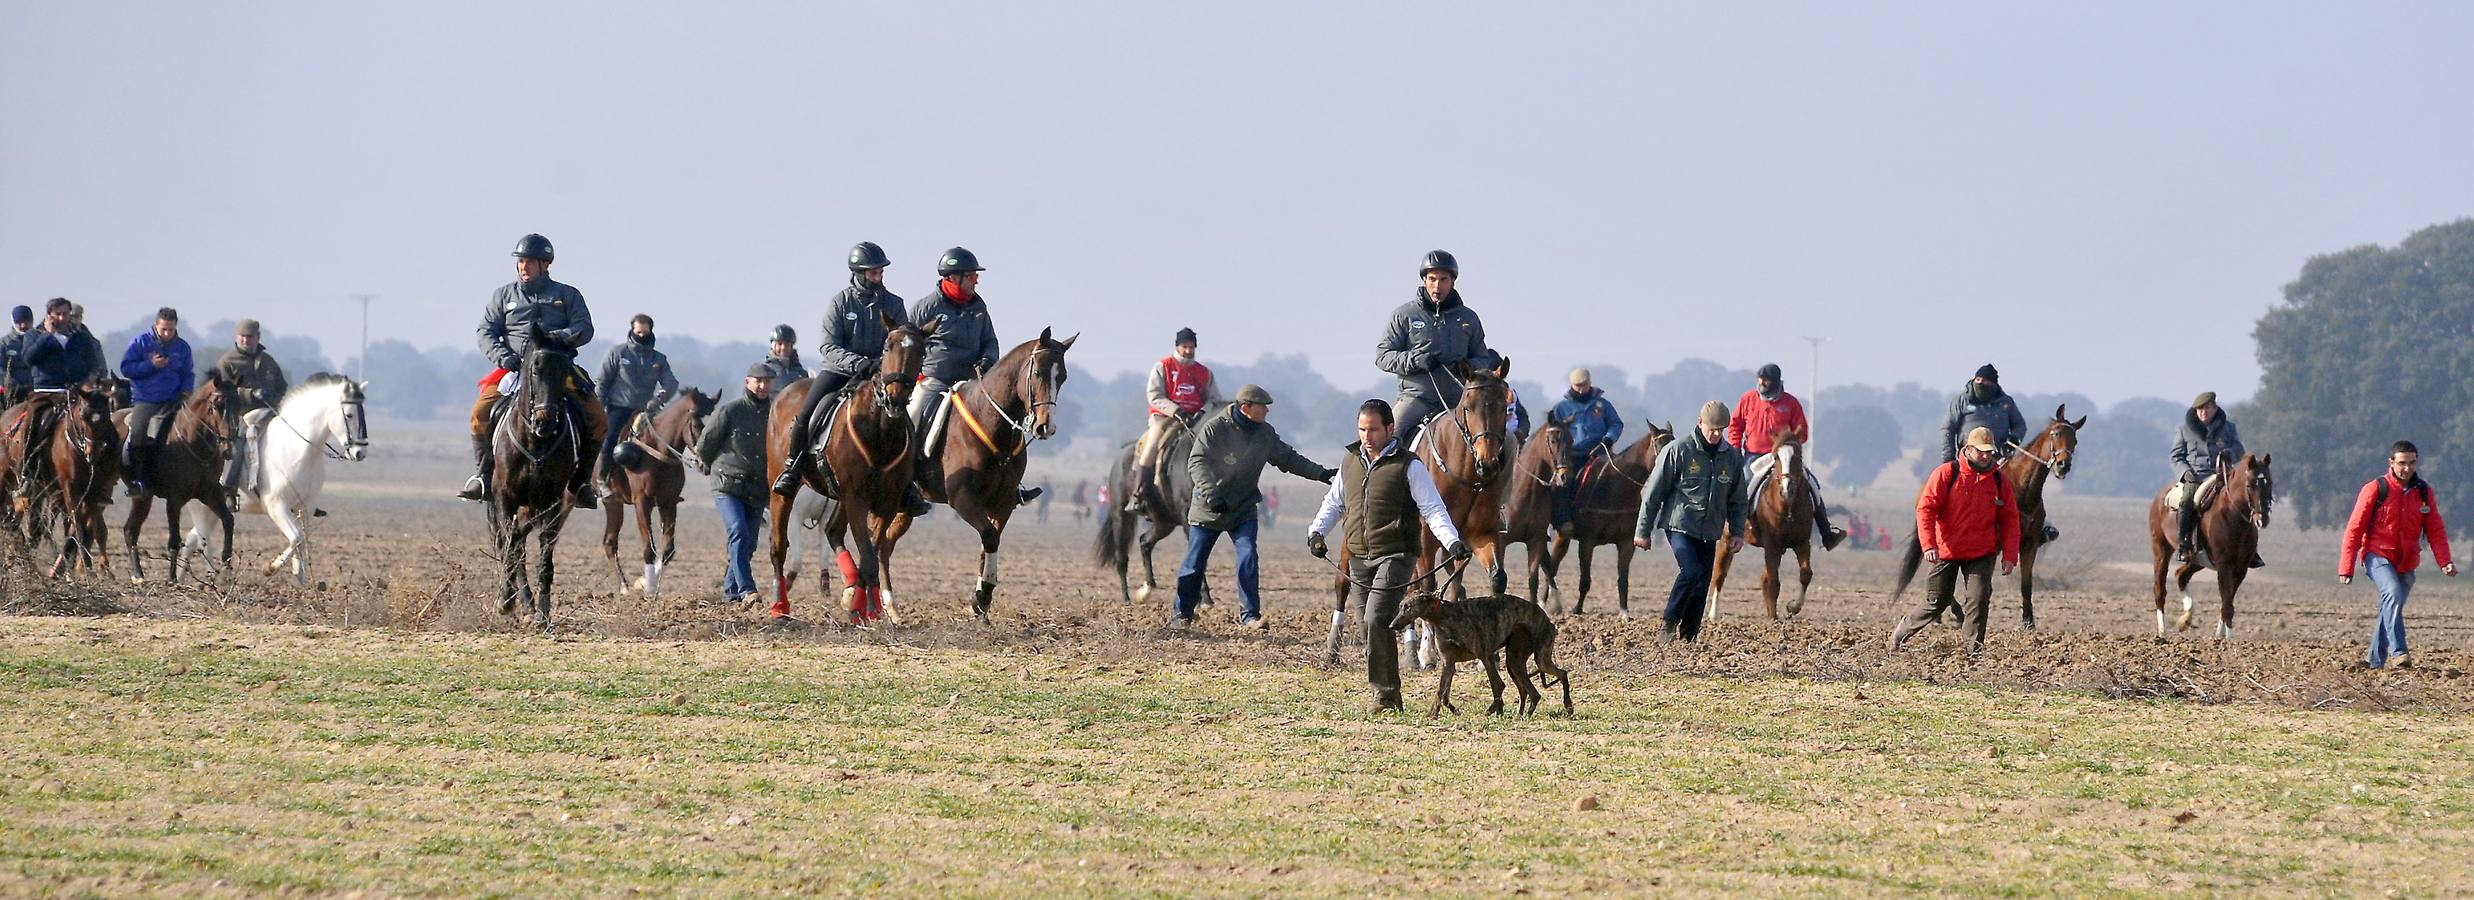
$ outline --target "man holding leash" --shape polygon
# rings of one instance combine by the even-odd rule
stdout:
[[[1358,441],[1350,445],[1338,478],[1325,496],[1307,535],[1308,550],[1318,558],[1329,559],[1328,533],[1336,524],[1344,527],[1347,557],[1340,566],[1358,603],[1365,632],[1368,678],[1379,710],[1402,709],[1397,643],[1389,632],[1405,590],[1418,573],[1412,572],[1420,546],[1419,524],[1445,546],[1450,559],[1464,561],[1473,555],[1458,533],[1426,467],[1397,437],[1392,406],[1378,398],[1362,403],[1358,413]]]
[[[2402,614],[2420,562],[2420,546],[2427,541],[2443,575],[2454,577],[2457,573],[2448,545],[2445,527],[2429,486],[2418,474],[2419,450],[2412,442],[2400,440],[2392,445],[2387,472],[2362,487],[2344,533],[2338,576],[2340,583],[2349,585],[2359,560],[2381,594],[2378,616],[2365,661],[2367,668],[2412,667],[2404,636]]]

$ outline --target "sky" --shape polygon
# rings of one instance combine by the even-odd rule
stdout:
[[[2014,391],[2084,393],[2102,402],[2213,389],[2232,402],[2256,391],[2250,328],[2310,258],[2474,214],[2474,123],[2459,95],[2474,78],[2474,6],[2462,4],[1242,4],[70,3],[0,0],[0,305],[69,295],[114,324],[171,304],[196,323],[248,315],[351,356],[368,293],[373,337],[467,346],[488,292],[511,279],[514,240],[541,231],[560,248],[553,276],[583,290],[609,338],[642,311],[669,333],[751,341],[787,321],[808,349],[853,241],[885,244],[897,293],[925,295],[942,248],[967,245],[989,266],[981,289],[1003,340],[1081,333],[1071,364],[1107,374],[1156,361],[1181,325],[1200,331],[1205,361],[1297,352],[1343,388],[1374,383],[1373,345],[1391,309],[1412,297],[1423,252],[1444,247],[1462,262],[1462,291],[1519,377],[1547,380],[1582,362],[1650,373],[1695,356],[1742,368],[1777,360],[1799,393],[1813,383],[1809,336],[1823,336],[1820,381],[1957,385],[1990,360]]]

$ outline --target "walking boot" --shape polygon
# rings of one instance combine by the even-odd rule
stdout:
[[[801,483],[798,473],[807,465],[811,453],[805,450],[798,450],[785,463],[783,468],[770,488],[773,494],[784,497],[794,497]]]
[[[486,499],[488,489],[487,482],[491,451],[491,439],[486,436],[473,438],[475,469],[457,496],[462,500],[479,501]]]

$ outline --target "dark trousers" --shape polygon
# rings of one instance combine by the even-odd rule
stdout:
[[[1366,640],[1367,676],[1378,707],[1397,710],[1402,707],[1401,684],[1398,663],[1399,642],[1392,627],[1414,564],[1413,557],[1403,554],[1366,558],[1351,554],[1346,563],[1350,597],[1357,601],[1361,612],[1361,624]]]
[[[150,470],[154,444],[159,440],[158,422],[163,430],[168,430],[168,421],[177,411],[179,404],[176,399],[157,403],[133,402],[130,408],[129,425],[130,431],[123,448],[123,467],[127,480],[142,484],[150,482],[153,474]]]
[[[791,425],[791,456],[794,457],[813,443],[810,425],[817,410],[829,396],[840,391],[850,381],[849,376],[836,372],[819,372],[811,377],[807,393],[797,417]]]
[[[1675,531],[1668,531],[1668,540],[1679,568],[1663,616],[1663,623],[1676,627],[1679,635],[1685,641],[1696,641],[1703,623],[1717,546],[1716,541],[1703,541]]]
[[[1442,401],[1422,395],[1402,393],[1394,401],[1395,422],[1397,429],[1396,439],[1404,448],[1413,447],[1426,420],[1449,407]],[[1446,378],[1452,377],[1447,373],[1435,377]]]
[[[630,407],[608,406],[606,412],[610,425],[606,430],[596,458],[599,475],[605,479],[610,476],[611,454],[618,441],[623,438],[639,409]]]
[[[1258,519],[1249,519],[1228,532],[1197,525],[1187,525],[1187,552],[1180,567],[1176,585],[1175,612],[1180,618],[1193,619],[1199,603],[1210,553],[1222,533],[1230,535],[1236,551],[1236,575],[1240,600],[1240,621],[1260,616],[1257,549]]]
[[[1973,653],[1982,650],[1987,630],[1987,616],[1993,584],[1995,553],[1961,561],[1943,560],[1932,563],[1927,573],[1925,598],[1921,607],[1907,616],[1894,635],[1894,644],[1937,620],[1943,607],[1960,606],[1964,620],[1960,626],[1967,651]],[[1967,580],[1967,594],[1963,602],[1955,597],[1958,580],[1963,574]]]

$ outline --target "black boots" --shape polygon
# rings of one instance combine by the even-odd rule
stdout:
[[[2184,563],[2190,563],[2194,556],[2194,546],[2196,527],[2196,516],[2188,512],[2176,512],[2175,516],[2177,521],[2176,561]]]
[[[475,470],[457,496],[461,499],[479,502],[487,497],[487,478],[490,466],[491,440],[490,436],[477,436],[472,439]]]
[[[1127,491],[1123,512],[1136,515],[1146,512],[1145,501],[1151,489],[1155,474],[1154,467],[1143,466],[1135,469]]]
[[[806,449],[796,450],[787,461],[770,488],[773,494],[787,498],[795,496],[801,483],[799,472],[807,465],[811,455]],[[800,442],[794,442],[795,447]]]

